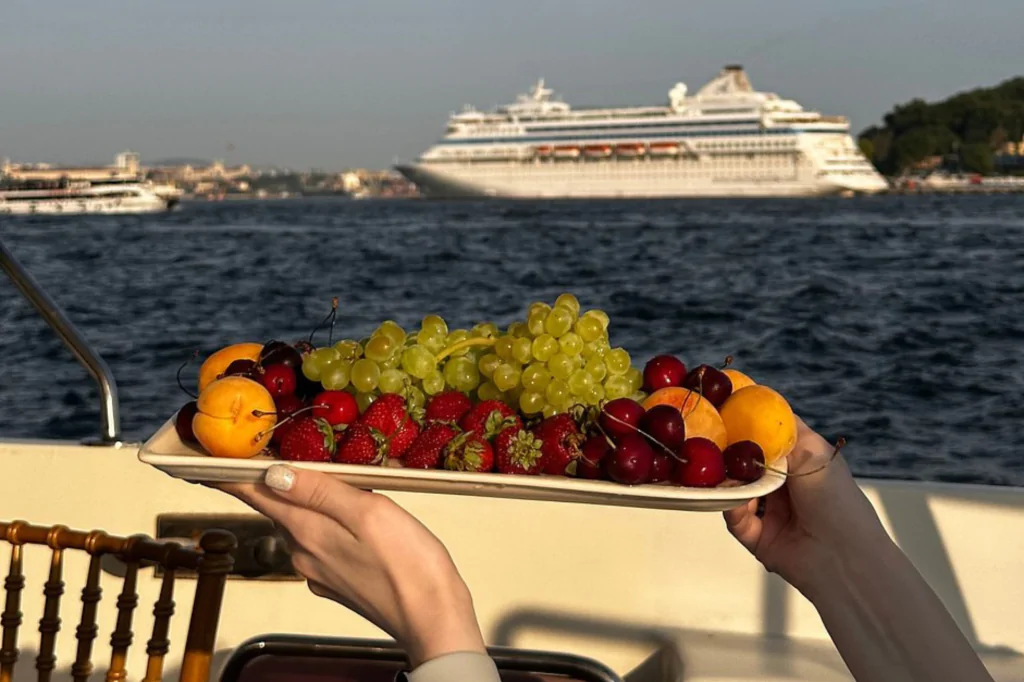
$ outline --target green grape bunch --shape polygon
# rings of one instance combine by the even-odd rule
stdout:
[[[362,411],[380,395],[390,393],[402,394],[412,408],[421,408],[430,397],[449,390],[458,390],[479,401],[500,399],[527,416],[550,416],[568,411],[576,405],[598,406],[605,401],[628,396],[641,399],[642,373],[633,365],[627,350],[610,345],[608,315],[599,309],[583,311],[574,294],[560,294],[553,305],[537,301],[528,306],[525,320],[514,320],[503,330],[492,322],[481,322],[468,329],[450,329],[444,318],[433,313],[422,318],[419,328],[407,331],[391,319],[381,323],[368,338],[359,340],[345,339],[326,347],[316,348],[303,359],[302,372],[308,380],[321,383],[326,390],[344,390],[354,394]]]

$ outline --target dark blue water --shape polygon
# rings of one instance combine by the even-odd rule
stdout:
[[[734,355],[737,367],[785,394],[808,422],[829,436],[846,435],[848,456],[859,475],[1024,485],[1024,197],[887,197],[867,200],[610,203],[468,203],[300,201],[185,205],[175,213],[153,217],[9,220],[0,223],[0,236],[73,318],[110,364],[120,384],[124,432],[135,440],[146,437],[186,399],[174,386],[174,372],[193,347],[209,351],[235,341],[302,338],[328,309],[331,296],[340,296],[343,334],[360,337],[388,317],[410,327],[428,311],[443,314],[453,326],[522,317],[529,302],[572,290],[587,307],[602,307],[612,316],[611,337],[641,361],[659,352],[678,353],[690,364]],[[83,439],[98,430],[97,395],[88,377],[5,279],[0,281],[0,437]]]

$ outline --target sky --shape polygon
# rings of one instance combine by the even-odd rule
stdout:
[[[307,168],[382,167],[413,158],[440,137],[448,115],[469,103],[485,109],[513,100],[540,76],[573,106],[663,104],[673,83],[684,81],[692,92],[727,64],[743,63],[754,86],[801,102],[805,107],[850,117],[854,132],[874,123],[896,103],[915,97],[931,99],[1024,74],[1024,0],[571,0],[205,0],[1,0],[0,5],[0,156],[23,162],[108,163],[125,147],[141,153],[144,162],[170,157],[227,158],[227,162]]]

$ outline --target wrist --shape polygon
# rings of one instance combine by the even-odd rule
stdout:
[[[428,606],[414,607],[410,612],[413,617],[410,621],[412,627],[405,647],[413,669],[428,661],[456,652],[472,652],[486,654],[486,649],[468,588],[460,579],[457,585],[445,590],[439,595],[444,597],[432,601]]]
[[[798,580],[788,581],[818,608],[829,599],[837,598],[851,590],[856,591],[859,587],[878,577],[878,573],[890,565],[901,552],[884,531],[880,534],[868,533],[854,533],[843,538],[837,543],[819,548],[812,552]]]

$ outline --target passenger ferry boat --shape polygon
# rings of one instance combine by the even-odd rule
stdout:
[[[445,136],[413,163],[396,167],[430,197],[579,198],[710,197],[764,197],[878,193],[889,185],[861,153],[849,133],[849,121],[843,117],[825,116],[775,94],[755,91],[741,66],[729,66],[691,96],[682,82],[671,89],[667,106],[573,110],[568,104],[552,99],[553,92],[540,80],[531,92],[489,114],[471,108],[450,118]]]
[[[173,207],[179,199],[180,191],[175,188],[159,188],[150,183],[130,182],[109,182],[69,181],[50,186],[36,186],[23,184],[7,189],[0,187],[0,215],[69,215],[92,214],[137,214],[163,212]]]

